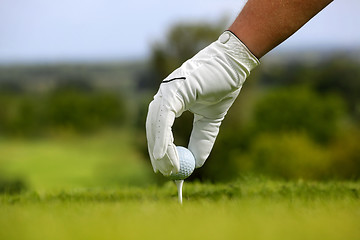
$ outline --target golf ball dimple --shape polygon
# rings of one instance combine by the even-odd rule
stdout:
[[[176,180],[181,180],[185,179],[191,175],[195,168],[195,159],[191,151],[184,147],[178,146],[176,147],[178,154],[179,158],[180,168],[179,172],[175,174],[171,174],[170,177],[171,179]]]

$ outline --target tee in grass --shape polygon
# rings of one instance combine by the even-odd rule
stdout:
[[[177,186],[178,192],[178,198],[180,203],[182,204],[182,190],[183,184],[185,179],[191,175],[195,168],[195,159],[191,151],[184,147],[178,146],[176,148],[178,153],[180,165],[180,169],[178,173],[170,175],[170,178],[174,180]]]

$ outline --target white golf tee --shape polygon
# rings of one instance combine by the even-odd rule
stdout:
[[[178,199],[180,204],[182,204],[182,189],[184,181],[185,180],[175,180],[176,186],[177,184],[178,195]]]

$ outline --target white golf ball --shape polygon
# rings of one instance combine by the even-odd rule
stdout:
[[[178,153],[180,165],[180,169],[178,173],[169,175],[171,176],[169,177],[174,180],[183,180],[190,176],[194,170],[195,168],[195,159],[191,151],[184,147],[178,146],[176,148]]]

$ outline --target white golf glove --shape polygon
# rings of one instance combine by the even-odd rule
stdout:
[[[148,149],[152,165],[155,173],[159,171],[166,176],[179,171],[179,158],[173,141],[172,126],[176,117],[179,117],[184,111],[189,110],[194,114],[194,118],[193,127],[188,148],[193,154],[196,160],[196,168],[201,167],[209,156],[215,140],[218,134],[221,123],[230,107],[238,95],[245,80],[249,75],[251,70],[259,64],[258,60],[236,36],[229,31],[225,31],[218,40],[214,42],[187,61],[179,68],[170,74],[161,84],[159,89],[152,102],[150,103],[146,122],[146,130],[148,145]]]

